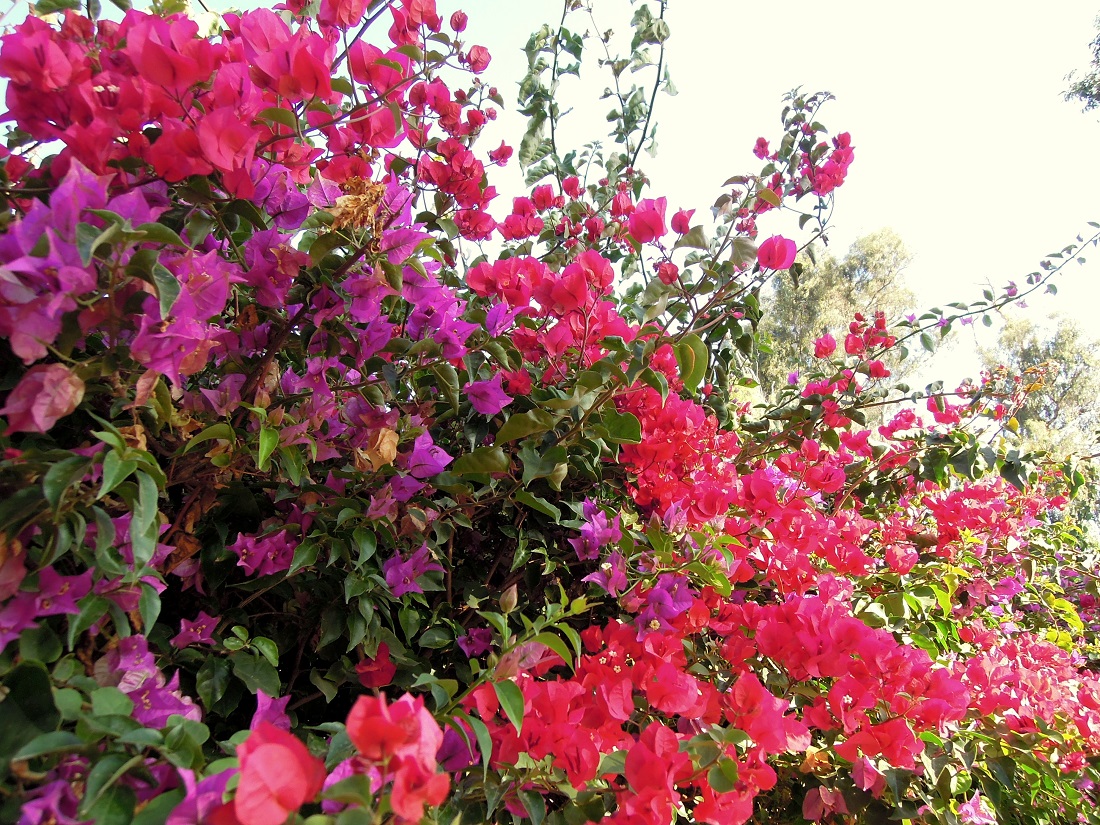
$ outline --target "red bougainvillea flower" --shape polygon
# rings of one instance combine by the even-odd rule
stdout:
[[[797,251],[797,247],[794,241],[780,236],[772,236],[760,244],[757,255],[761,268],[780,270],[788,269],[794,263]]]
[[[264,722],[239,746],[240,780],[234,802],[234,812],[241,825],[280,825],[304,803],[315,798],[322,788],[326,774],[323,762],[310,754],[303,743],[292,735]]]
[[[396,672],[396,665],[392,660],[388,644],[384,642],[379,644],[376,656],[372,659],[368,658],[358,663],[355,668],[360,682],[364,687],[377,688],[390,684]]]
[[[390,706],[384,696],[360,696],[347,718],[347,733],[352,742],[369,761],[380,762],[397,756],[414,755],[434,771],[435,756],[442,742],[442,732],[432,716],[424,707],[422,698],[405,695]]]

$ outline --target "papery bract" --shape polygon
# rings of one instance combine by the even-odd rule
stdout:
[[[786,270],[794,263],[797,252],[797,246],[794,241],[780,236],[773,236],[762,242],[757,250],[757,257],[761,267],[776,270]]]
[[[237,749],[240,766],[240,778],[233,804],[237,820],[243,825],[280,825],[303,804],[314,799],[320,791],[326,775],[323,763],[309,753],[304,744],[296,737],[266,722],[260,724]]]
[[[53,427],[57,421],[75,411],[83,398],[85,387],[83,380],[68,367],[61,364],[50,364],[33,366],[9,394],[3,407],[0,407],[0,415],[7,416],[7,433],[26,432],[45,433]]]

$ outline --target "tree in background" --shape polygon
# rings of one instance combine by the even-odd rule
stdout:
[[[871,316],[880,310],[892,321],[913,305],[914,295],[904,283],[904,271],[913,259],[901,238],[889,228],[856,239],[842,260],[830,255],[804,261],[800,274],[773,280],[774,289],[763,303],[764,318],[760,326],[764,336],[755,367],[763,396],[770,398],[787,385],[789,375],[796,371],[803,372],[813,366],[814,340],[827,331],[842,340],[855,313]]]
[[[1083,111],[1091,111],[1100,106],[1100,31],[1090,44],[1093,56],[1088,73],[1076,80],[1074,72],[1065,78],[1072,83],[1065,93],[1065,100],[1080,102],[1083,106]],[[1100,16],[1096,21],[1097,28],[1100,29]]]
[[[1096,408],[1096,400],[1100,395],[1100,341],[1090,338],[1074,320],[1052,314],[1049,326],[1030,318],[1012,318],[1003,326],[995,349],[982,349],[981,356],[985,368],[995,375],[1003,375],[1005,380],[1024,381],[1029,391],[1024,402],[1015,414],[1020,434],[1029,448],[1059,454],[1092,452],[1097,442],[1097,431],[1100,427],[1100,412]]]

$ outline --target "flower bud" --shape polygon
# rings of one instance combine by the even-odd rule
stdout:
[[[511,584],[501,595],[499,599],[499,605],[501,610],[505,615],[511,612],[515,609],[518,602],[518,590],[516,584]]]

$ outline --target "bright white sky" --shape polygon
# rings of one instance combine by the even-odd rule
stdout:
[[[1066,245],[1100,218],[1100,121],[1062,98],[1068,72],[1087,69],[1098,4],[1079,0],[1010,5],[982,0],[905,4],[847,0],[829,6],[798,0],[777,4],[673,0],[666,16],[672,30],[667,56],[678,97],[658,96],[659,152],[641,164],[654,183],[652,194],[669,196],[670,207],[709,209],[727,176],[760,168],[750,151],[757,136],[777,135],[782,94],[794,87],[829,90],[837,97],[820,118],[833,132],[850,131],[857,154],[846,184],[838,191],[831,248],[841,254],[855,237],[888,225],[903,238],[916,257],[906,279],[927,308],[938,302],[980,299],[982,284],[1021,283],[1045,255]],[[554,0],[476,0],[465,7],[471,17],[466,37],[489,46],[494,61],[485,75],[509,97],[527,64],[520,48],[541,22],[557,23],[563,6]],[[1089,263],[1057,277],[1058,297],[1030,300],[1032,314],[1060,311],[1073,316],[1100,338],[1100,249],[1083,252]],[[585,84],[564,85],[579,144],[605,133],[609,102],[596,99],[606,82],[596,78],[594,91]],[[631,7],[621,0],[594,1],[597,26],[626,32]],[[956,346],[958,369],[975,343],[964,332]],[[518,141],[519,123],[505,120],[499,136]],[[576,30],[592,27],[584,13],[570,17]],[[599,69],[591,59],[582,70],[593,78]],[[782,229],[763,223],[764,234]]]

